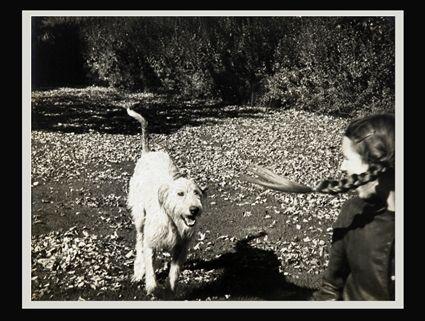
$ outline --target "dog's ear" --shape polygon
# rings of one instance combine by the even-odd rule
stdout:
[[[158,201],[160,206],[162,206],[167,195],[169,189],[169,185],[168,184],[164,184],[160,186],[158,190]]]
[[[208,191],[208,186],[201,186],[200,188],[203,193]]]

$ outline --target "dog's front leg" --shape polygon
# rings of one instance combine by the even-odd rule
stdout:
[[[147,294],[152,294],[155,290],[157,288],[157,284],[156,279],[154,268],[154,252],[152,248],[148,246],[145,245],[143,250],[145,261],[145,270],[146,274],[145,281],[146,279],[145,287]]]
[[[138,282],[142,280],[145,274],[145,266],[143,250],[143,233],[139,231],[137,231],[136,240],[136,256],[134,264],[134,273],[132,279],[133,282]]]
[[[187,249],[185,245],[184,247],[178,250],[173,251],[172,255],[172,259],[170,267],[169,276],[170,287],[173,292],[175,291],[176,286],[176,282],[180,273],[181,269],[181,268],[186,260],[187,254]]]

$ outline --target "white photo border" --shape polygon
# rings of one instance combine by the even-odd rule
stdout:
[[[218,309],[330,309],[404,309],[404,207],[403,203],[404,195],[403,161],[404,157],[403,141],[404,137],[404,30],[404,10],[349,10],[345,11],[305,10],[274,11],[266,10],[253,10],[223,11],[215,10],[195,11],[175,10],[167,11],[163,10],[133,11],[90,11],[22,10],[22,17],[22,309],[85,309],[89,308],[108,309]],[[395,18],[395,91],[396,141],[396,175],[395,179],[396,187],[396,243],[395,248],[396,278],[395,301],[330,302],[322,301],[318,302],[312,301],[31,301],[31,294],[31,18],[43,16],[190,16],[389,16]]]

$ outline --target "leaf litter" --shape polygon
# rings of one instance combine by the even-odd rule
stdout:
[[[268,231],[269,237],[250,241],[250,246],[257,249],[272,250],[280,262],[279,272],[286,277],[303,278],[306,274],[319,275],[327,265],[329,245],[332,232],[331,225],[347,195],[336,196],[309,194],[285,194],[267,190],[240,180],[239,175],[247,172],[248,166],[258,164],[298,182],[311,185],[326,177],[338,177],[340,138],[348,120],[334,117],[293,110],[276,110],[259,107],[226,106],[221,108],[220,113],[250,111],[255,116],[219,118],[216,122],[210,122],[211,117],[199,118],[200,126],[183,126],[173,133],[150,134],[150,143],[153,148],[169,151],[177,166],[203,185],[213,186],[213,192],[209,197],[209,211],[224,204],[239,210],[239,221],[227,220],[225,213],[220,213],[213,223],[227,227],[221,232],[199,231],[191,247],[189,259],[219,256],[233,248],[238,241],[252,229]],[[63,231],[54,230],[32,237],[32,251],[33,299],[48,298],[53,287],[63,292],[75,288],[117,293],[117,298],[129,276],[134,258],[133,242],[119,236],[133,228],[125,208],[127,186],[135,163],[140,154],[140,132],[132,135],[92,131],[85,133],[33,130],[31,136],[31,168],[33,193],[44,186],[69,184],[73,199],[63,195],[64,202],[99,211],[98,219],[117,232],[102,237],[77,225]],[[81,99],[96,96],[105,108],[119,108],[144,100],[155,101],[153,96],[133,95],[126,96],[106,90],[93,88],[84,90],[64,90],[33,92],[33,108],[42,108],[46,102],[52,103],[64,94]],[[214,272],[183,270],[181,282],[188,283],[189,279],[212,283],[219,275]],[[98,193],[94,186],[101,186],[112,185],[116,190],[105,195]],[[37,212],[33,218],[33,224],[43,224],[43,216]],[[90,183],[81,187],[73,186],[76,181]],[[57,200],[43,200],[57,206]],[[248,227],[241,229],[242,221]]]

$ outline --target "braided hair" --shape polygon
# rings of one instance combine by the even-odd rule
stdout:
[[[340,180],[324,180],[317,184],[313,190],[317,192],[334,194],[335,193],[342,193],[358,187],[375,180],[384,173],[394,173],[395,153],[395,119],[393,114],[378,114],[353,121],[347,128],[344,135],[352,141],[354,149],[360,156],[365,163],[369,164],[369,168],[366,172],[359,174],[353,174]]]
[[[359,174],[353,174],[340,180],[334,180],[330,179],[319,182],[313,189],[315,192],[332,194],[343,193],[356,188],[363,185],[375,180],[383,173],[387,172],[390,168],[385,166],[381,164],[375,164],[370,166],[366,172]]]
[[[240,175],[245,180],[269,188],[285,192],[294,193],[310,193],[314,192],[332,194],[343,193],[368,183],[375,180],[382,175],[390,174],[394,174],[395,152],[395,119],[393,114],[378,114],[353,121],[347,128],[344,135],[352,141],[355,150],[369,167],[366,172],[359,174],[353,174],[340,180],[327,179],[320,182],[313,188],[299,183],[293,182],[266,169],[259,166],[250,169],[259,178],[253,178],[246,175]]]

